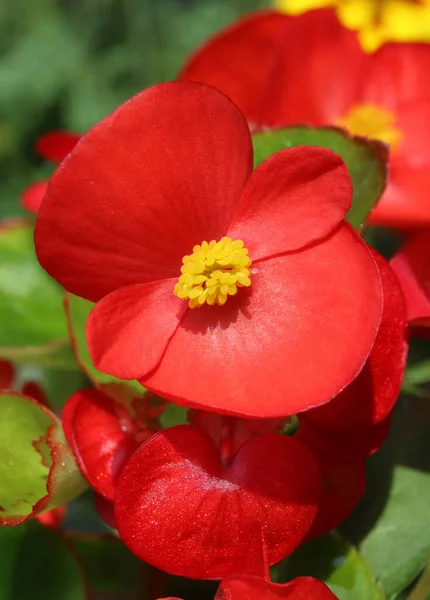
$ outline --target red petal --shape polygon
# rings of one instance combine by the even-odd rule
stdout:
[[[322,428],[315,425],[309,420],[301,422],[300,434],[300,441],[309,446],[316,449],[317,453],[322,453],[336,460],[340,459],[347,461],[360,461],[379,450],[389,433],[392,416],[391,412],[384,420],[376,424],[361,428],[354,428],[351,426],[338,431],[330,431]],[[355,423],[352,419],[350,423]]]
[[[271,565],[292,552],[299,544],[310,527],[316,512],[321,483],[319,470],[313,456],[306,448],[289,437],[275,434],[254,438],[243,445],[229,466],[222,466],[216,447],[208,436],[194,426],[175,426],[155,435],[142,445],[132,457],[120,478],[115,504],[115,514],[119,532],[126,545],[143,560],[172,574],[195,578],[218,578],[236,573],[261,574],[266,570],[265,560]]]
[[[183,256],[191,252],[194,245],[205,240],[220,239],[226,232],[252,167],[252,146],[248,127],[242,115],[228,98],[211,88],[197,84],[175,82],[155,86],[134,97],[89,131],[52,178],[36,224],[35,242],[39,260],[44,268],[68,290],[95,302],[114,290],[125,286],[179,276]]]
[[[187,303],[174,296],[173,291],[176,280],[167,280],[126,287],[111,293],[96,305],[88,318],[86,331],[89,350],[96,368],[111,375],[124,379],[134,379],[150,372],[157,366],[170,339],[187,309]]]
[[[138,445],[133,436],[132,426],[130,417],[125,408],[97,390],[87,389],[73,395],[70,401],[73,415],[71,423],[72,432],[71,445],[81,471],[95,491],[107,499],[113,501],[115,494],[117,480],[125,465]]]
[[[99,515],[107,524],[107,525],[113,529],[117,528],[115,520],[114,511],[114,506],[113,502],[96,493],[94,495],[94,504],[97,511]]]
[[[42,158],[56,163],[60,163],[73,149],[81,138],[80,134],[64,131],[53,131],[43,135],[37,140],[36,147],[36,151]]]
[[[299,577],[286,584],[277,584],[255,577],[238,577],[233,579],[223,579],[220,584],[215,600],[327,600],[337,600],[336,596],[332,593],[326,585],[320,581],[311,577]]]
[[[317,515],[311,529],[308,533],[306,539],[311,540],[336,528],[351,515],[366,489],[366,467],[364,461],[356,462],[342,462],[328,458],[320,452],[316,454],[323,476],[323,492],[318,509]],[[307,439],[301,439],[305,444]],[[300,434],[296,439],[301,440]]]
[[[0,360],[0,389],[9,389],[12,385],[14,379],[15,369],[13,364],[8,361]]]
[[[169,343],[158,368],[140,383],[166,398],[187,406],[208,407],[218,412],[248,416],[263,417],[285,416],[328,401],[358,375],[373,344],[380,319],[382,299],[378,271],[366,245],[349,226],[344,225],[331,237],[300,252],[281,256],[254,264],[251,288],[241,290],[222,307],[204,307],[187,312]]]
[[[397,121],[396,126],[401,132],[403,137],[399,148],[393,150],[390,163],[390,177],[389,184],[381,199],[372,212],[369,219],[371,223],[402,229],[416,227],[430,227],[430,203],[428,199],[428,190],[430,186],[430,140],[428,134],[430,130],[430,100],[417,100],[404,107],[400,107],[396,113]]]
[[[41,524],[55,529],[59,529],[66,517],[67,507],[64,505],[57,508],[41,514],[36,517],[36,518]]]
[[[311,409],[299,415],[301,424],[310,423],[336,435],[343,435],[351,440],[358,437],[363,438],[364,432],[375,424],[384,420],[391,411],[399,395],[406,364],[408,348],[407,337],[407,324],[403,296],[396,278],[388,263],[376,251],[372,251],[380,272],[383,291],[384,305],[381,322],[374,346],[363,369],[356,379],[342,392],[325,405]]]
[[[29,211],[35,213],[39,211],[42,201],[46,193],[48,185],[48,181],[39,181],[32,184],[25,189],[21,196],[21,203],[24,208]]]
[[[359,74],[365,60],[365,56],[359,45],[355,34],[341,26],[332,10],[317,10],[293,18],[275,13],[258,13],[239,21],[232,27],[218,34],[192,57],[182,72],[179,78],[209,83],[228,94],[244,113],[250,123],[257,128],[264,126],[273,126],[304,122],[310,122],[316,125],[330,123],[334,118],[343,115],[356,97],[360,79]]]
[[[400,249],[392,259],[390,264],[396,275],[399,281],[406,301],[407,317],[409,322],[419,321],[423,321],[430,318],[430,236],[427,230],[410,238]]]
[[[343,220],[350,207],[352,198],[352,185],[345,165],[339,156],[324,148],[304,146],[284,150],[273,155],[254,171],[249,180],[238,206],[237,211],[228,231],[230,238],[244,240],[253,261],[273,255],[299,249],[329,235]]]
[[[39,403],[44,405],[48,408],[52,408],[49,400],[45,392],[39,383],[35,381],[27,381],[22,388],[22,393],[27,396],[29,396],[34,399]]]

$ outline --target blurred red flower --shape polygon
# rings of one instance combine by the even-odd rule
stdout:
[[[338,156],[322,148],[300,147],[283,151],[270,158],[252,173],[252,145],[247,123],[236,107],[222,94],[207,86],[190,83],[166,83],[149,89],[128,101],[86,134],[51,180],[36,226],[36,248],[40,264],[69,291],[97,303],[86,326],[89,348],[96,367],[122,379],[138,379],[147,388],[184,406],[209,407],[223,413],[262,417],[284,416],[326,402],[357,376],[369,353],[380,321],[382,299],[378,271],[366,245],[343,219],[351,203],[351,184],[344,164]]]
[[[373,54],[367,54],[361,49],[356,34],[340,25],[333,10],[323,9],[292,17],[275,12],[256,13],[241,20],[216,36],[193,55],[180,74],[180,79],[208,83],[225,92],[241,109],[254,130],[304,123],[316,126],[332,125],[344,127],[353,134],[378,139],[390,145],[390,180],[382,199],[370,217],[370,222],[399,228],[430,225],[430,204],[427,191],[430,186],[430,99],[427,83],[430,60],[430,44],[387,44]]]
[[[50,162],[59,163],[65,158],[78,142],[81,136],[79,134],[63,131],[52,131],[41,136],[36,143],[35,148],[37,154],[41,157]],[[46,192],[48,184],[47,180],[35,182],[28,186],[21,195],[21,202],[23,207],[30,212],[37,213],[39,209]]]

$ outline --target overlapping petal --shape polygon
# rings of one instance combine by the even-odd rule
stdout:
[[[284,150],[273,155],[255,170],[249,179],[227,234],[233,239],[244,239],[253,261],[277,254],[297,250],[329,235],[343,220],[350,207],[352,198],[352,185],[346,166],[340,157],[329,150],[323,148],[303,146]]]
[[[78,464],[83,474],[95,491],[107,500],[114,501],[117,480],[125,465],[138,445],[133,433],[131,418],[125,407],[118,404],[101,392],[90,388],[74,394],[65,406],[63,413],[63,427],[68,440],[71,445]]]
[[[409,238],[391,260],[390,263],[400,283],[406,301],[407,317],[408,321],[413,325],[430,325],[430,232],[426,230]]]
[[[225,233],[252,168],[252,148],[248,126],[238,109],[222,94],[211,88],[197,84],[165,83],[151,88],[134,97],[89,131],[52,177],[37,222],[35,236],[37,255],[42,266],[67,289],[94,302],[120,287],[178,276],[182,258],[203,240],[220,239]]]
[[[21,196],[21,202],[23,207],[30,212],[38,213],[43,199],[46,193],[48,182],[46,181],[39,181],[32,184],[25,189]]]
[[[154,372],[140,380],[143,385],[161,395],[186,406],[209,407],[223,413],[262,417],[284,416],[326,402],[354,379],[363,366],[373,342],[380,319],[381,292],[378,271],[367,247],[349,226],[344,225],[322,243],[307,247],[303,251],[271,258],[254,264],[251,287],[230,299],[224,307],[204,307],[186,313],[170,341],[159,365]]]
[[[263,575],[267,567],[292,552],[302,540],[311,525],[315,515],[321,490],[321,476],[315,458],[304,446],[289,437],[275,434],[254,438],[245,443],[229,464],[222,464],[216,447],[211,439],[198,428],[191,426],[177,426],[154,435],[138,449],[124,470],[119,482],[115,504],[115,517],[121,537],[128,547],[142,559],[170,573],[195,578],[218,578],[238,573]]]
[[[213,38],[191,57],[178,77],[182,80],[193,80],[211,84],[228,94],[244,113],[251,125],[255,128],[305,122],[316,125],[331,123],[333,118],[343,113],[356,97],[360,78],[359,74],[365,56],[360,47],[355,34],[341,26],[332,9],[308,12],[295,18],[273,12],[257,13],[238,22]]]
[[[305,600],[336,600],[336,597],[323,582],[311,577],[299,577],[285,584],[277,584],[255,577],[237,577],[223,579],[220,584],[215,600],[263,600]]]
[[[178,326],[187,308],[187,304],[173,295],[175,280],[168,279],[160,281],[121,288],[110,294],[97,304],[90,314],[86,330],[88,345],[95,366],[102,371],[123,379],[133,379],[144,376],[157,366],[168,343]]]

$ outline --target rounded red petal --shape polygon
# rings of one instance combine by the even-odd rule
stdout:
[[[297,250],[329,235],[343,220],[350,207],[352,199],[352,185],[346,166],[340,157],[328,149],[308,146],[301,146],[278,152],[270,157],[253,172],[244,191],[227,234],[231,239],[243,239],[253,261],[277,254]]]
[[[209,408],[224,413],[260,417],[275,417],[289,415],[313,406],[325,403],[355,378],[366,360],[374,341],[381,314],[381,286],[377,268],[368,248],[350,226],[344,224],[329,238],[300,252],[280,256],[254,263],[251,288],[241,290],[222,307],[204,307],[187,312],[169,343],[157,370],[140,380],[143,385],[164,397],[186,406]]]
[[[66,418],[70,424],[65,429],[66,436],[72,448],[79,466],[83,474],[95,491],[108,500],[113,501],[115,495],[117,480],[125,465],[138,446],[133,434],[131,419],[124,406],[119,405],[106,395],[96,390],[86,389],[73,395],[70,400],[70,407],[71,420]]]
[[[343,435],[351,439],[363,436],[363,431],[384,420],[391,411],[399,395],[406,364],[408,349],[408,336],[405,306],[402,292],[396,277],[388,263],[373,249],[373,255],[376,261],[381,277],[384,304],[382,317],[374,345],[367,361],[358,377],[338,395],[325,405],[314,408],[299,415],[301,424],[310,423],[336,435]]]
[[[249,129],[243,116],[232,102],[217,90],[200,84],[175,82],[161,84],[148,89],[134,97],[89,131],[52,177],[37,221],[35,236],[36,249],[41,265],[69,291],[95,302],[112,291],[125,286],[179,276],[183,256],[191,253],[194,245],[206,240],[219,239],[225,234],[252,168],[252,148]]]
[[[169,573],[194,578],[219,578],[237,573],[264,574],[268,563],[272,564],[289,554],[298,546],[309,529],[316,513],[321,487],[321,476],[313,455],[302,445],[289,437],[275,434],[254,438],[245,443],[228,466],[222,465],[217,449],[210,438],[196,427],[183,425],[171,428],[154,435],[137,450],[123,472],[118,485],[115,507],[115,516],[121,538],[139,558]]]
[[[344,113],[356,96],[360,78],[358,74],[364,64],[365,56],[354,33],[346,29],[340,24],[333,10],[320,10],[309,12],[294,18],[274,12],[259,13],[243,19],[217,35],[192,56],[180,75],[180,79],[206,82],[225,92],[241,109],[253,127],[288,125],[292,123],[309,122],[313,124],[326,124]]]
[[[403,292],[406,304],[408,322],[420,324],[430,319],[430,235],[427,230],[410,237],[391,260],[390,264],[398,279]]]
[[[91,312],[87,322],[86,333],[89,351],[97,369],[123,379],[134,379],[152,371],[158,364],[170,338],[174,333],[188,307],[186,303],[174,296],[173,291],[176,280],[168,280],[125,287],[110,294],[97,304]]]
[[[21,203],[24,208],[29,211],[34,213],[38,213],[42,202],[46,193],[48,185],[48,181],[39,181],[32,184],[25,189],[21,196]]]
[[[82,135],[66,131],[52,131],[41,136],[37,141],[35,148],[37,153],[43,158],[56,163],[60,163],[73,149],[81,138]]]
[[[326,585],[320,581],[311,577],[299,577],[288,583],[284,584],[277,584],[255,577],[237,577],[223,579],[220,584],[215,600],[315,600],[337,600],[336,596],[332,593]]]

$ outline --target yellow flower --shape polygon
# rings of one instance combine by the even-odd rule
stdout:
[[[373,52],[386,42],[390,41],[403,42],[430,42],[430,0],[275,0],[275,5],[280,9],[289,14],[296,15],[313,9],[327,7],[335,7],[339,18],[343,25],[358,32],[361,45],[366,52]]]

